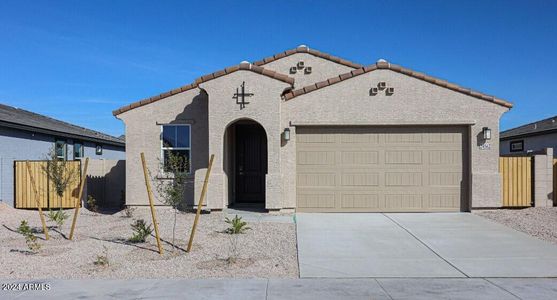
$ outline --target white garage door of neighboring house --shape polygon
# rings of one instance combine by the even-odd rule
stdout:
[[[465,178],[467,159],[464,140],[468,129],[459,126],[367,127],[320,127],[296,127],[297,169],[297,210],[303,212],[353,212],[460,211],[462,206],[467,209],[466,199],[467,185]]]

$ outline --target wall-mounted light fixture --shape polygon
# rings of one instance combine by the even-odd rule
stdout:
[[[490,140],[491,138],[491,129],[487,127],[483,127],[482,132],[484,141],[485,140]]]
[[[290,139],[290,130],[289,128],[285,128],[283,133],[283,137],[284,141],[289,141]]]

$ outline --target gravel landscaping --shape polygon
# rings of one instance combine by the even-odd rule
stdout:
[[[512,228],[543,240],[557,244],[557,207],[530,207],[532,208],[518,209],[477,210],[473,212],[477,215],[481,216]]]
[[[237,235],[237,253],[235,262],[231,263],[227,260],[232,254],[231,248],[233,236],[223,232],[229,226],[224,222],[225,214],[221,212],[201,215],[191,254],[185,252],[194,216],[194,213],[179,213],[176,234],[177,244],[180,248],[173,253],[171,244],[172,236],[173,210],[164,207],[157,208],[157,217],[165,251],[163,256],[159,255],[154,234],[148,238],[146,243],[132,244],[126,241],[132,236],[131,222],[140,218],[151,224],[150,209],[142,207],[135,210],[132,217],[127,217],[123,211],[112,214],[101,214],[82,209],[73,241],[67,240],[62,234],[68,235],[71,224],[71,216],[59,232],[53,227],[49,231],[51,240],[45,241],[37,210],[17,210],[0,203],[0,278],[12,279],[51,278],[69,279],[74,278],[117,278],[121,279],[142,278],[298,278],[298,265],[296,247],[295,224],[291,222],[275,222],[267,220],[249,222],[250,229],[246,233]],[[36,235],[41,245],[39,252],[35,254],[29,252],[23,235],[16,232],[21,220],[27,220],[30,226],[39,231]],[[104,255],[105,248],[110,266],[99,266],[94,264],[98,255]],[[48,222],[48,226],[53,226],[53,222]]]

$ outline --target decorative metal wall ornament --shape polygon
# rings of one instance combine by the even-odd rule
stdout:
[[[245,105],[251,103],[246,101],[245,97],[250,97],[254,95],[254,93],[246,93],[245,90],[245,81],[243,81],[240,87],[236,89],[236,93],[234,94],[233,98],[236,99],[236,104],[239,104],[241,109],[245,108]]]

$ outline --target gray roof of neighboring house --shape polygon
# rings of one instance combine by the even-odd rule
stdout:
[[[557,131],[557,116],[552,117],[534,122],[504,131],[500,133],[500,139],[505,140],[521,137],[536,135],[538,135],[555,132]]]
[[[0,126],[4,126],[12,128],[44,133],[52,135],[102,143],[125,147],[125,141],[119,138],[108,135],[103,133],[78,126],[18,108],[0,104]]]

